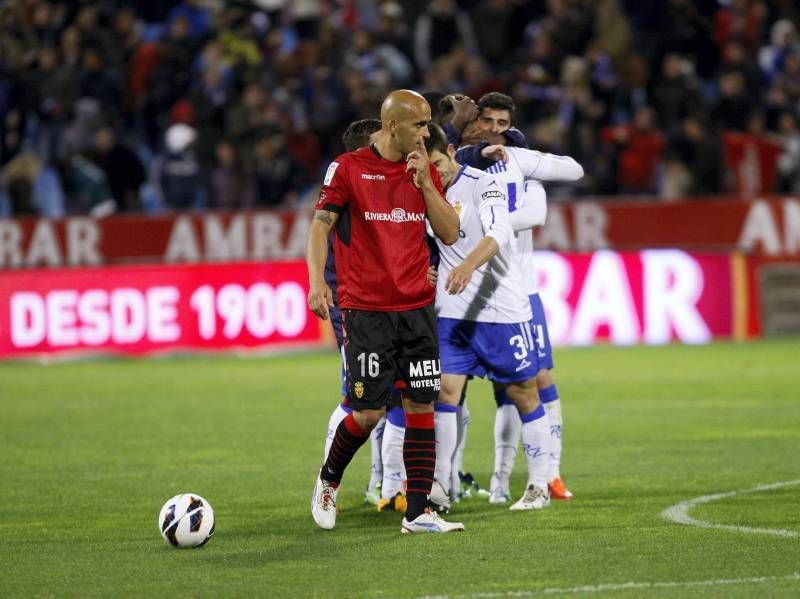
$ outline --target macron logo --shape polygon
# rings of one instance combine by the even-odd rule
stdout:
[[[367,180],[372,180],[385,181],[386,179],[387,178],[383,175],[379,174],[372,174],[362,173],[360,178]]]

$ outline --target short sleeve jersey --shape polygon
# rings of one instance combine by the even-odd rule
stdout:
[[[392,162],[382,158],[373,145],[337,157],[328,168],[316,206],[317,210],[328,210],[339,214],[334,245],[339,302],[340,308],[379,311],[405,311],[425,306],[434,301],[435,290],[426,279],[430,256],[425,237],[426,205],[421,191],[413,183],[404,161]],[[444,202],[444,192],[437,172],[431,164],[431,177]]]

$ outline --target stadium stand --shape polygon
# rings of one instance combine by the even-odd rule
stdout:
[[[475,98],[492,89],[511,94],[517,102],[518,125],[534,148],[574,156],[587,170],[581,185],[550,191],[565,196],[632,194],[668,198],[725,193],[751,194],[800,191],[800,37],[800,8],[793,0],[578,0],[288,1],[221,2],[217,0],[68,2],[37,0],[0,1],[0,216],[159,212],[190,209],[290,208],[308,200],[317,189],[327,161],[341,151],[338,140],[345,125],[355,119],[375,117],[379,100],[392,88],[409,87],[425,92],[463,92]]]

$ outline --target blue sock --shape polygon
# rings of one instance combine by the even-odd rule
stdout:
[[[539,403],[539,406],[532,412],[528,414],[519,416],[524,424],[541,418],[545,416],[545,411],[543,405]]]
[[[393,425],[401,428],[405,428],[406,424],[405,414],[403,408],[396,407],[390,408],[387,414],[387,421]]]
[[[559,396],[557,388],[555,384],[553,384],[547,387],[538,391],[540,399],[542,403],[549,403],[558,400]]]

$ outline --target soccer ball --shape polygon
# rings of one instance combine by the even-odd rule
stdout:
[[[215,519],[212,507],[203,497],[192,493],[187,493],[174,496],[165,503],[160,512],[158,520],[158,525],[162,536],[167,543],[176,547],[196,547],[204,545],[214,534],[215,526]]]

